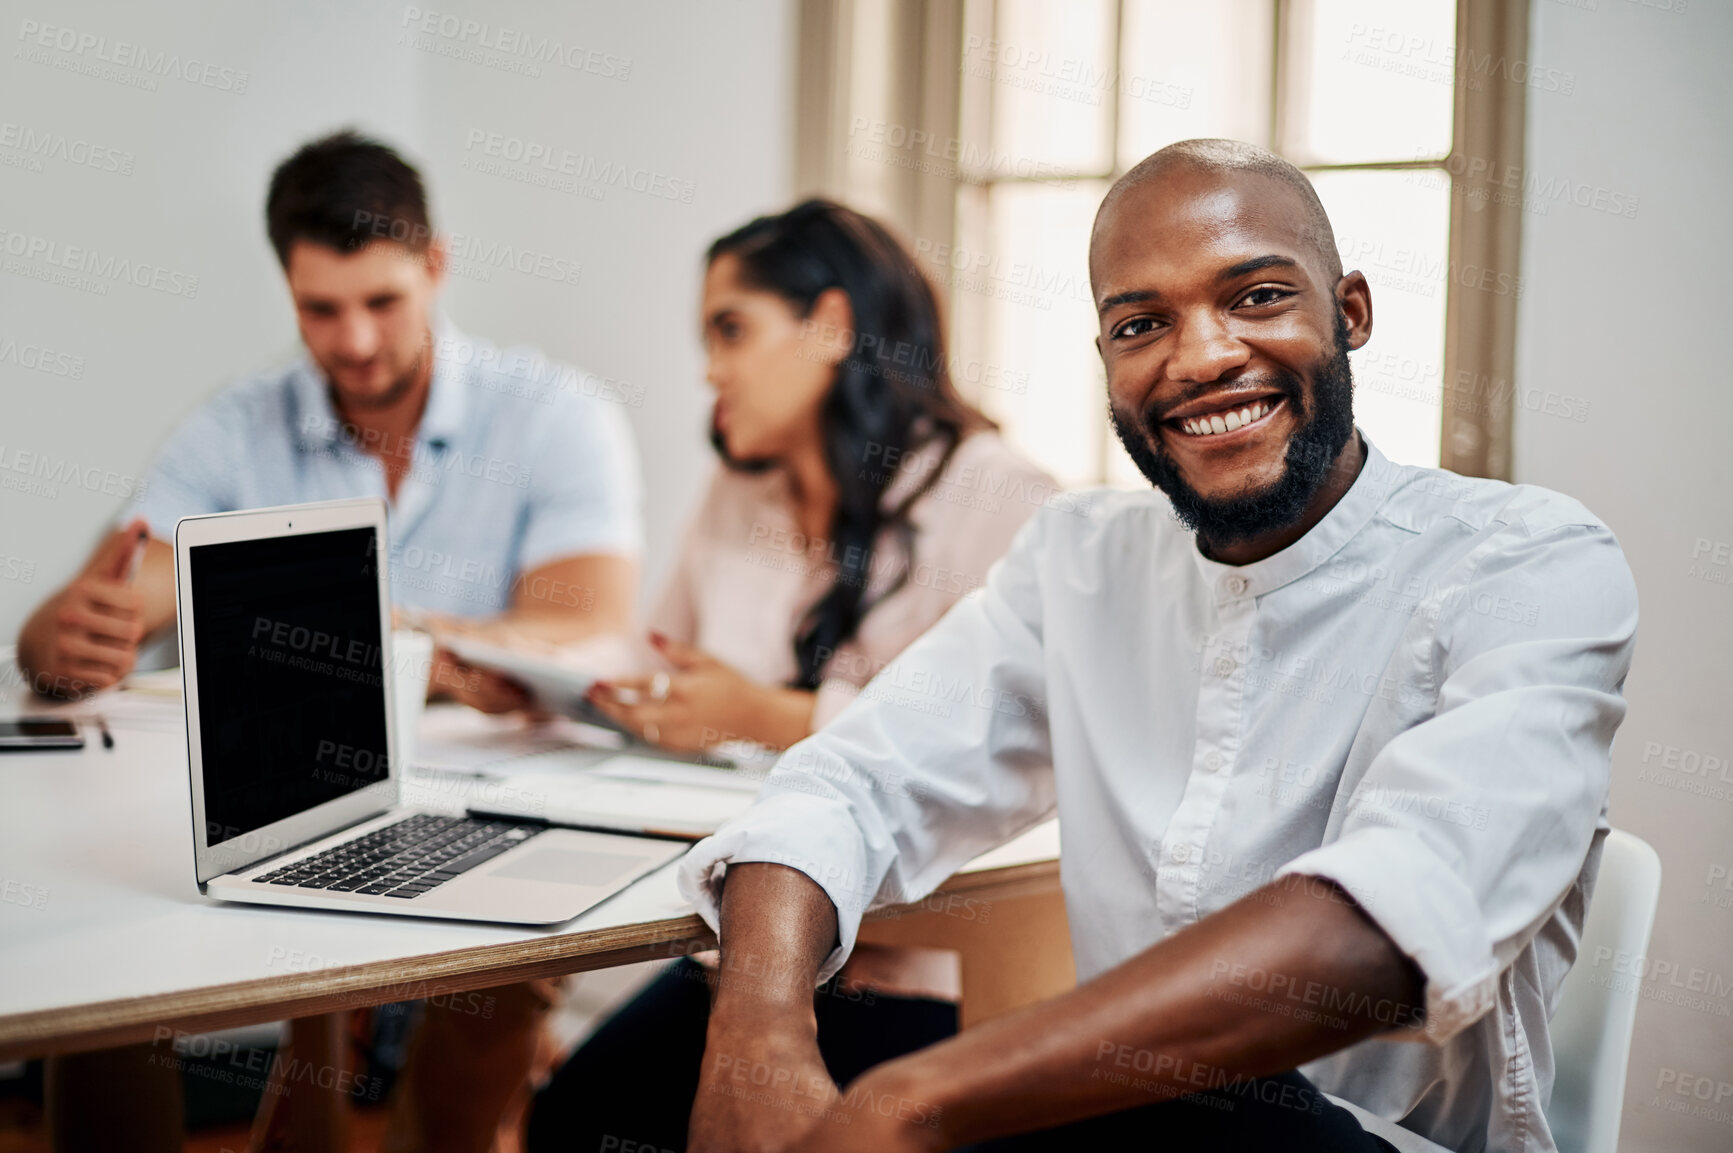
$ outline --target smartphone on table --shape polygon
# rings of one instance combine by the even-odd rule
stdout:
[[[78,749],[84,746],[84,739],[76,724],[69,720],[55,717],[23,717],[0,720],[0,751],[26,751],[46,749]]]

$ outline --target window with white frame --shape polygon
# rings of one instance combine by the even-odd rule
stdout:
[[[981,367],[978,382],[963,373],[958,385],[1001,422],[1006,436],[1068,484],[1142,484],[1108,424],[1086,265],[1087,238],[1095,209],[1111,181],[1143,157],[1170,142],[1193,137],[1232,137],[1270,146],[1309,173],[1333,222],[1344,266],[1364,271],[1373,289],[1375,328],[1370,344],[1353,354],[1357,420],[1373,442],[1396,461],[1439,464],[1450,249],[1456,0],[1088,0],[966,0],[960,39],[959,165],[952,244],[924,254],[949,294],[956,361]]]

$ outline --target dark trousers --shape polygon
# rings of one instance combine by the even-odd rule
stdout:
[[[637,1140],[641,1149],[684,1151],[704,1054],[709,1004],[708,972],[690,959],[673,965],[605,1023],[573,1055],[535,1099],[526,1135],[529,1153],[595,1153]],[[815,1003],[821,1054],[832,1079],[843,1085],[873,1066],[952,1036],[958,1027],[956,1006],[947,1002],[889,996],[869,991],[843,991],[832,981],[819,989]]]
[[[564,1065],[534,1102],[527,1133],[528,1153],[597,1153],[634,1140],[642,1150],[683,1151],[703,1060],[709,1004],[705,969],[682,959],[612,1017]],[[1390,1144],[1364,1132],[1353,1115],[1329,1102],[1299,1073],[1248,1081],[1067,1126],[969,1147],[981,1153],[1065,1153],[1085,1147],[1104,1151],[1187,1148],[1175,1142],[1197,1141],[1196,1148],[1218,1151],[1279,1150],[1285,1153],[1394,1153]],[[842,1087],[873,1066],[949,1037],[957,1031],[956,1008],[948,1003],[838,990],[832,982],[821,988],[815,1002],[820,1050],[830,1076]]]
[[[1327,1100],[1309,1080],[1295,1071],[1282,1074],[1240,1081],[1226,1087],[1159,1102],[1063,1126],[965,1147],[962,1153],[1070,1153],[1074,1150],[1100,1150],[1104,1153],[1137,1153],[1194,1149],[1228,1153],[1397,1153],[1388,1142],[1365,1131],[1353,1114]]]

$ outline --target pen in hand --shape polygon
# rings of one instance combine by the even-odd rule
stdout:
[[[149,527],[140,520],[126,568],[125,580],[127,585],[135,586],[145,558],[150,538]],[[97,719],[105,749],[111,750],[116,746],[113,737],[107,726],[105,718],[99,715]]]
[[[143,562],[149,538],[149,528],[140,528],[137,533],[135,543],[129,559],[126,577],[127,584],[135,584]]]

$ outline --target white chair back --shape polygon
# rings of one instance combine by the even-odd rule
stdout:
[[[1616,1153],[1630,1045],[1639,998],[1639,978],[1607,980],[1612,968],[1595,962],[1620,955],[1643,957],[1648,947],[1661,883],[1660,859],[1650,844],[1631,834],[1613,828],[1605,840],[1597,879],[1586,917],[1578,959],[1566,976],[1549,1030],[1556,1066],[1555,1083],[1546,1116],[1560,1153]]]

